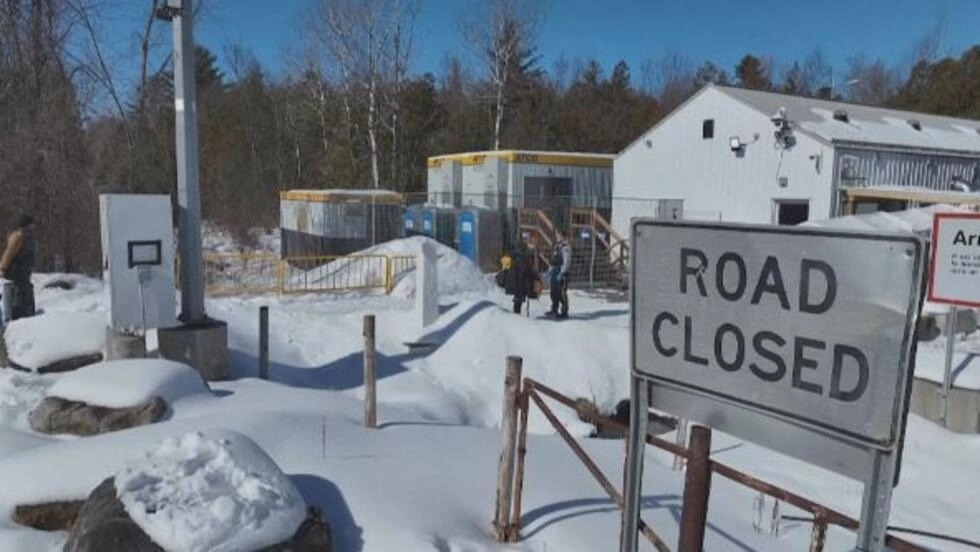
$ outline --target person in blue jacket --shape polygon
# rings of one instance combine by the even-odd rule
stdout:
[[[568,287],[569,273],[572,257],[572,250],[564,235],[560,230],[556,230],[554,247],[552,253],[551,263],[550,292],[552,304],[549,316],[559,319],[564,319],[568,317],[569,304],[568,299]]]

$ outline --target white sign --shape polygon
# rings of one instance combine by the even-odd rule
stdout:
[[[653,383],[651,405],[853,477],[865,478],[867,450],[896,450],[902,435],[910,375],[909,362],[920,301],[923,243],[913,235],[847,232],[818,229],[652,220],[637,220],[633,226],[633,373]]]
[[[930,275],[929,300],[933,302],[972,307],[980,307],[980,214],[970,213],[937,213],[934,218]]]

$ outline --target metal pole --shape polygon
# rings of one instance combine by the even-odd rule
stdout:
[[[858,530],[857,550],[861,552],[883,552],[885,548],[885,543],[895,471],[895,455],[889,451],[873,450],[871,476],[865,483],[860,522]]]
[[[268,306],[261,306],[259,310],[259,377],[263,380],[268,380],[269,356],[269,310]]]
[[[639,521],[642,493],[643,461],[649,421],[648,409],[649,405],[649,383],[631,375],[631,395],[630,428],[628,438],[626,486],[624,493],[624,502],[620,548],[620,552],[633,552],[637,551]]]
[[[375,337],[375,315],[364,315],[363,322],[364,352],[363,356],[365,399],[365,427],[372,428],[377,428],[377,394],[376,390],[377,370],[377,361]]]
[[[179,319],[186,324],[198,322],[205,319],[201,242],[201,217],[199,183],[199,150],[197,121],[194,46],[192,27],[193,13],[192,0],[167,0],[168,6],[175,9],[172,22],[173,35],[176,153],[178,214],[178,246],[181,289],[181,311]]]
[[[679,552],[701,552],[703,545],[711,482],[710,459],[711,429],[696,424],[690,431],[690,456],[685,477],[678,549]]]
[[[502,418],[501,423],[501,452],[498,463],[497,496],[494,524],[499,542],[507,542],[509,534],[509,522],[511,518],[511,509],[514,484],[515,458],[518,418],[518,402],[521,384],[522,358],[515,356],[508,356],[507,360]]]
[[[952,382],[952,367],[955,342],[955,334],[957,309],[954,307],[950,307],[948,312],[945,326],[946,342],[944,375],[942,385],[942,401],[940,417],[941,424],[945,427],[947,426],[948,406],[948,398]]]

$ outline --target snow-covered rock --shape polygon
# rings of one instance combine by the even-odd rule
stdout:
[[[12,321],[5,329],[4,335],[9,359],[19,366],[36,371],[41,370],[48,366],[68,359],[93,355],[101,353],[105,342],[106,332],[106,324],[104,319],[86,314],[61,312],[60,311]]]
[[[151,397],[158,396],[168,404],[183,396],[207,392],[208,388],[197,371],[183,363],[159,359],[125,359],[94,364],[61,376],[48,391],[48,396],[95,405],[113,408],[131,407],[148,401]]]
[[[291,538],[305,518],[305,502],[292,482],[250,438],[236,432],[217,430],[191,433],[167,439],[124,466],[115,476],[117,494],[129,516],[158,544],[166,549],[190,552],[203,551],[249,551],[273,545]]]

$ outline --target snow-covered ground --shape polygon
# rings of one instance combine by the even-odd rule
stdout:
[[[332,525],[337,551],[469,551],[590,552],[615,550],[619,535],[619,511],[536,410],[531,418],[521,543],[505,546],[494,543],[491,532],[505,356],[523,355],[525,373],[571,396],[588,398],[607,411],[628,394],[628,303],[621,297],[573,291],[570,321],[543,320],[544,302],[533,303],[531,318],[509,314],[509,298],[491,289],[442,295],[440,321],[421,335],[416,331],[409,297],[335,295],[227,297],[207,301],[210,315],[228,321],[233,380],[211,385],[213,393],[183,393],[171,403],[172,415],[159,424],[87,438],[52,437],[35,434],[26,425],[26,413],[62,376],[0,372],[0,550],[54,550],[65,541],[62,533],[49,534],[13,525],[8,516],[16,504],[85,497],[101,480],[126,468],[162,440],[196,431],[231,430],[250,437],[278,464],[307,502],[320,505]],[[975,499],[980,479],[980,436],[954,434],[911,414],[906,439],[901,483],[895,493],[891,523],[980,541],[980,506]],[[861,501],[861,484],[725,435],[715,434],[714,458],[855,516]],[[754,531],[753,492],[719,477],[713,480],[706,550],[806,550],[811,526],[785,521],[778,537]],[[645,474],[644,517],[668,543],[676,543],[683,479],[666,454],[649,449]],[[380,429],[364,429],[361,373],[362,315],[376,314],[379,369]],[[75,290],[39,289],[38,304],[50,313],[85,313],[104,317],[106,296],[98,281],[77,278]],[[614,483],[621,480],[624,447],[621,440],[583,439],[582,444]],[[271,352],[270,383],[256,379],[258,307],[270,306]],[[843,551],[854,544],[853,533],[831,528],[827,549]],[[590,432],[568,409],[556,408],[561,420],[578,436]],[[411,353],[405,343],[430,340],[441,344],[429,353]],[[944,550],[969,549],[922,538],[908,538]],[[920,347],[920,362],[934,363],[931,345]],[[802,514],[783,504],[782,514]]]

